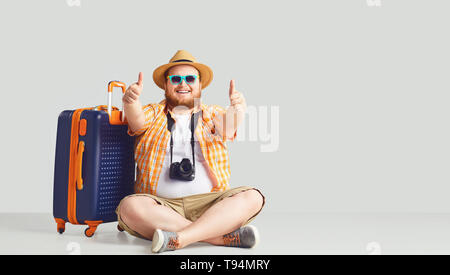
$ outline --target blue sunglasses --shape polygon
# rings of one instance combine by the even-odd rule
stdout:
[[[194,84],[197,78],[197,75],[188,75],[184,76],[176,75],[170,75],[172,76],[167,76],[167,79],[171,79],[170,80],[173,86],[174,85],[179,85],[183,80],[188,84]]]

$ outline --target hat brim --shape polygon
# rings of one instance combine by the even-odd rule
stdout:
[[[202,85],[202,89],[206,88],[211,82],[213,78],[213,73],[210,67],[206,65],[200,63],[186,62],[178,62],[174,63],[170,63],[160,66],[154,70],[153,75],[153,79],[156,85],[162,89],[164,90],[164,84],[166,80],[164,76],[165,72],[172,67],[179,65],[189,65],[194,67],[199,71],[200,75],[200,81]]]

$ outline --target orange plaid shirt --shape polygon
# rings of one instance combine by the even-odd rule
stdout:
[[[134,133],[128,128],[128,134],[137,136],[135,147],[135,160],[137,164],[135,188],[135,193],[148,193],[156,195],[157,186],[166,153],[167,145],[170,139],[170,133],[167,127],[167,119],[166,115],[168,111],[172,114],[167,108],[164,100],[157,104],[152,103],[144,106],[145,122],[144,126]],[[229,158],[226,141],[235,139],[236,135],[228,138],[220,136],[215,128],[212,119],[217,115],[225,113],[225,109],[216,105],[209,105],[201,104],[201,109],[209,112],[203,112],[201,120],[194,131],[201,148],[202,153],[210,170],[214,176],[214,185],[211,191],[223,191],[229,188],[230,171]]]

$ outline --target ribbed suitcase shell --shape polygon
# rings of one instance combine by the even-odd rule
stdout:
[[[117,221],[115,210],[121,199],[133,192],[133,186],[135,178],[134,147],[135,138],[127,134],[128,125],[110,125],[108,112],[93,110],[83,110],[80,119],[86,119],[87,123],[86,132],[84,136],[78,134],[79,141],[84,141],[85,148],[82,160],[82,167],[83,189],[76,191],[76,219],[79,224],[87,224],[86,221],[99,221],[103,223]],[[70,222],[68,216],[69,187],[68,183],[70,154],[74,154],[77,152],[70,152],[72,121],[73,110],[71,111],[63,111],[58,118],[57,138],[54,177],[54,190],[53,213],[56,221]],[[64,232],[64,225],[58,224],[58,229],[60,233]]]

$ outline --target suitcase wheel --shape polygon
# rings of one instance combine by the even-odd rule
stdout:
[[[86,223],[88,226],[88,228],[84,232],[87,237],[92,237],[94,234],[96,230],[98,225],[102,223],[102,221],[85,221],[85,225]]]
[[[90,237],[92,237],[94,234],[96,230],[96,228],[89,227],[84,231],[85,235],[85,236]]]
[[[63,234],[65,231],[65,221],[61,219],[55,219],[57,223],[57,231],[59,234]]]
[[[117,225],[117,227],[118,231],[122,232],[125,230],[119,225]]]

